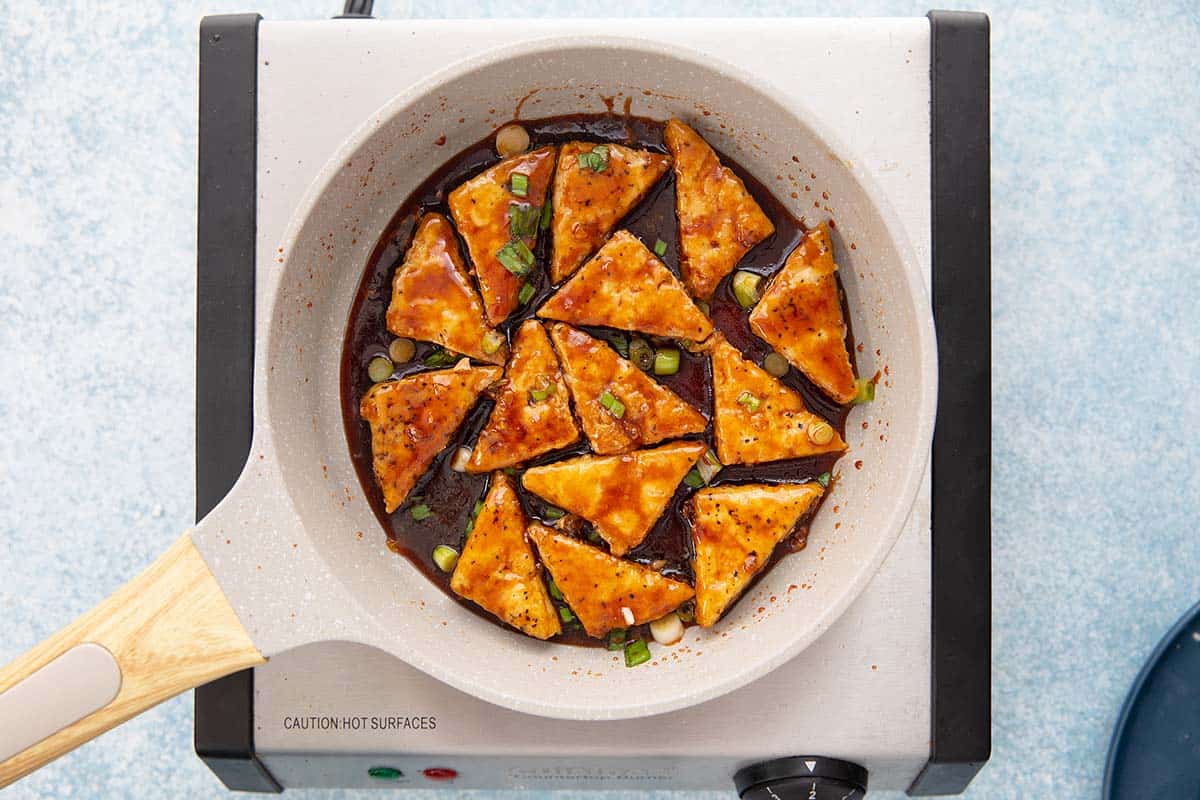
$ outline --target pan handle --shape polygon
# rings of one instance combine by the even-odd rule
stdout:
[[[0,789],[147,709],[186,690],[266,660],[252,642],[216,580],[192,542],[189,531],[147,569],[91,611],[0,670]]]

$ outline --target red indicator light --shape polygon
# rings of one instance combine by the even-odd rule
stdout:
[[[446,781],[454,779],[458,774],[455,769],[443,767],[434,767],[423,770],[423,773],[426,778],[437,781]]]

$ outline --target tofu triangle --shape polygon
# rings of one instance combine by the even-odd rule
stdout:
[[[698,459],[708,448],[704,442],[677,442],[653,449],[612,456],[587,455],[530,468],[523,473],[522,482],[525,488],[555,505],[589,521],[608,544],[613,555],[622,556],[642,542],[669,504],[679,484]]]
[[[448,349],[485,362],[503,365],[508,349],[502,342],[491,352],[485,352],[485,339],[500,336],[486,321],[482,303],[467,273],[454,231],[447,219],[440,214],[431,213],[421,217],[406,255],[393,280],[392,295],[386,316],[388,330],[396,335],[436,343]]]
[[[501,377],[502,371],[496,367],[471,367],[464,358],[457,367],[423,372],[396,380],[376,384],[364,396],[360,404],[360,413],[371,429],[374,474],[383,494],[386,511],[390,513],[400,506],[416,482],[450,441],[486,387]]]
[[[685,284],[694,297],[707,301],[724,277],[735,268],[749,250],[774,232],[774,226],[737,176],[729,168],[722,166],[714,150],[691,128],[677,119],[671,119],[665,127],[664,140],[673,157],[676,180],[676,207],[680,232],[681,270]]]
[[[807,233],[787,260],[749,316],[750,328],[803,373],[827,395],[840,404],[850,403],[856,395],[855,378],[845,340],[846,330],[836,276],[837,270],[828,228],[823,224]]]
[[[619,231],[538,310],[539,316],[580,325],[602,326],[666,337],[705,340],[713,330],[711,322],[692,301],[681,283],[662,262],[636,237],[627,231]]]
[[[602,455],[621,453],[661,441],[703,431],[708,426],[705,417],[668,388],[656,382],[606,344],[563,322],[551,325],[550,335],[562,365],[578,419],[595,452]]]
[[[669,156],[613,144],[601,145],[594,142],[570,141],[561,146],[554,180],[552,225],[553,241],[550,275],[552,283],[558,283],[570,275],[598,248],[607,236],[669,169],[671,160]],[[599,148],[604,158],[587,163]]]
[[[783,485],[756,484],[703,488],[691,500],[693,558],[696,598],[696,622],[702,626],[712,626],[741,594],[750,581],[768,562],[776,546],[793,530],[800,519],[824,492],[819,483]]]
[[[510,360],[493,409],[473,449],[467,468],[471,472],[486,472],[516,465],[576,442],[581,435],[570,408],[569,393],[554,350],[542,325],[534,320],[526,320],[518,330],[514,338]]]
[[[717,336],[710,349],[712,364],[715,424],[714,429],[718,456],[723,464],[751,464],[803,457],[846,450],[846,444],[828,422],[808,410],[800,394],[746,358],[722,336]]]
[[[647,623],[662,617],[694,596],[693,588],[685,583],[667,578],[650,567],[614,557],[597,548],[557,531],[535,523],[528,528],[528,535],[536,545],[542,561],[562,593],[565,600],[590,636],[602,637],[615,628],[624,628],[630,625],[622,609],[627,609],[632,616],[634,625]]]
[[[531,636],[545,640],[561,632],[560,620],[549,595],[531,546],[525,536],[527,520],[512,480],[501,471],[492,476],[491,485],[455,568],[450,584],[453,591],[483,608],[505,623]]]
[[[546,147],[507,158],[455,188],[448,197],[448,206],[457,228],[466,243],[488,320],[497,326],[519,306],[519,293],[526,280],[525,276],[516,274],[503,264],[497,254],[513,240],[519,240],[531,253],[536,245],[541,215],[555,165],[555,147]],[[514,175],[524,176],[524,183],[513,185]],[[531,273],[533,263],[526,267]]]

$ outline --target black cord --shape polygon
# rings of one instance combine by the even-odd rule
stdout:
[[[346,0],[342,14],[335,18],[339,19],[350,18],[356,18],[363,19],[372,18],[373,4],[373,0]]]

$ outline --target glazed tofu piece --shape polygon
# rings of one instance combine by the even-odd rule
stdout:
[[[723,464],[753,464],[844,451],[847,445],[828,422],[809,411],[798,393],[743,356],[722,337],[717,336],[710,350],[712,364],[716,445],[719,458]]]
[[[500,471],[491,477],[491,485],[455,568],[450,584],[453,591],[483,608],[505,623],[533,637],[545,640],[561,632],[560,619],[548,593],[531,546],[525,536],[527,521],[511,478]]]
[[[532,252],[536,244],[542,210],[555,166],[555,147],[546,147],[505,159],[454,189],[448,196],[449,210],[457,228],[466,243],[488,319],[492,325],[498,325],[517,308],[521,288],[534,268]]]
[[[523,487],[553,504],[593,523],[598,533],[608,544],[613,555],[621,556],[640,544],[662,514],[683,478],[708,448],[704,442],[677,442],[657,448],[613,456],[586,455],[528,469],[522,476]]]
[[[387,329],[395,335],[436,343],[448,349],[488,363],[503,364],[508,354],[503,335],[486,323],[483,306],[465,268],[454,231],[449,221],[441,214],[431,213],[421,217],[406,255],[393,280],[392,295],[386,316]]]
[[[364,396],[360,404],[360,415],[371,428],[374,475],[383,495],[386,511],[390,513],[400,506],[416,482],[450,441],[478,399],[482,391],[501,377],[503,371],[497,367],[473,367],[464,359],[453,368],[419,373],[397,380],[376,384]]]
[[[676,118],[666,124],[664,140],[673,157],[676,180],[676,208],[678,216],[682,274],[684,282],[693,296],[702,300],[709,299],[722,279],[734,269],[747,252],[774,232],[774,226],[737,176],[720,162],[712,148],[691,128]]]
[[[676,438],[705,430],[708,422],[702,414],[666,387],[659,384],[606,344],[566,324],[556,323],[551,326],[551,337],[560,359],[573,400],[576,415],[595,452],[602,455],[623,453],[670,438]]]
[[[647,566],[617,558],[570,536],[535,523],[529,527],[528,534],[536,546],[543,562],[569,606],[590,636],[603,637],[612,629],[647,623],[663,617],[694,596],[693,588],[685,583],[669,579]]]
[[[649,191],[670,167],[671,159],[667,156],[614,144],[573,141],[561,146],[554,178],[552,223],[553,241],[550,275],[552,283],[558,283],[570,275],[599,247],[605,238]]]
[[[711,322],[692,301],[683,286],[664,264],[636,237],[627,231],[619,231],[538,310],[538,316],[579,325],[602,326],[660,336],[703,341],[713,330]]]
[[[826,394],[840,404],[849,404],[856,395],[855,378],[845,340],[846,328],[836,280],[837,265],[834,260],[828,227],[822,224],[808,233],[789,257],[749,316],[750,326],[757,335],[770,344]]]
[[[580,432],[570,408],[568,390],[552,345],[542,325],[534,320],[526,320],[519,329],[514,339],[511,357],[495,400],[495,405],[484,428],[481,432],[467,465],[468,472],[486,472],[523,463],[538,456],[574,443],[580,438]]]
[[[689,511],[692,520],[693,562],[696,598],[696,622],[703,627],[712,626],[738,598],[750,581],[768,562],[775,548],[793,529],[823,491],[819,483],[783,485],[756,484],[702,488],[693,496]]]

